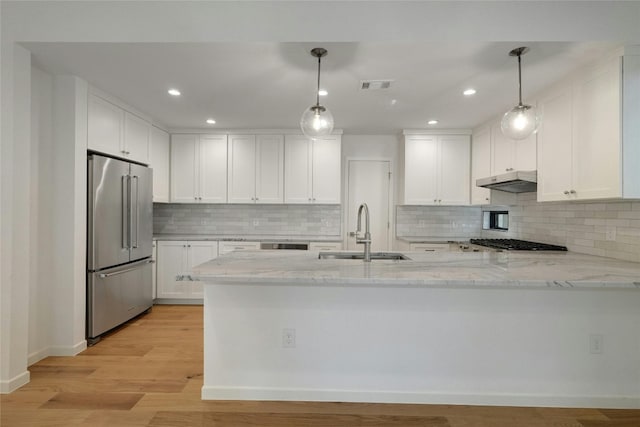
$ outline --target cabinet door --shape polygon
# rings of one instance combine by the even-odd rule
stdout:
[[[285,135],[285,164],[284,177],[285,188],[284,193],[285,199],[285,203],[311,203],[311,141],[307,138],[303,136]]]
[[[437,189],[437,178],[438,174],[437,167],[438,162],[437,151],[437,137],[429,135],[412,135],[405,138],[405,204],[412,205],[432,205],[437,203],[438,196]]]
[[[491,128],[488,126],[477,130],[472,136],[471,172],[471,204],[478,205],[490,203],[490,190],[488,189],[476,186],[476,179],[485,178],[491,176],[491,159],[490,142]]]
[[[171,167],[170,180],[171,186],[170,199],[172,203],[194,203],[198,202],[198,197],[197,177],[199,176],[198,147],[198,135],[172,135],[171,140]]]
[[[189,270],[198,265],[215,258],[218,256],[218,246],[217,242],[205,241],[188,241],[189,261]],[[191,286],[190,293],[192,298],[203,298],[203,286],[201,282],[191,282]]]
[[[469,205],[470,183],[470,140],[469,136],[461,135],[447,135],[438,137],[439,163],[439,188],[438,203],[445,205]]]
[[[151,131],[150,154],[150,166],[153,171],[153,202],[169,202],[169,166],[170,138],[168,133],[156,127],[152,127]]]
[[[230,135],[228,141],[228,199],[229,203],[255,203],[256,171],[256,139],[254,135]]]
[[[124,123],[124,111],[115,105],[91,93],[88,102],[88,148],[100,152],[122,157],[124,154],[123,139]]]
[[[199,201],[205,203],[227,203],[227,135],[200,135],[200,152],[199,169],[200,173],[199,180]]]
[[[284,139],[282,135],[259,135],[256,137],[255,194],[255,199],[257,203],[283,203],[284,199]]]
[[[312,203],[335,204],[340,204],[341,168],[341,136],[331,136],[325,138],[312,141]]]
[[[125,112],[124,121],[124,143],[125,155],[130,159],[139,162],[147,164],[149,163],[149,145],[151,124],[143,119],[128,112]]]
[[[515,170],[524,171],[535,171],[537,168],[537,134],[535,133],[523,140],[519,140],[513,141],[515,148]]]
[[[310,242],[308,251],[337,251],[342,250],[342,243],[338,242]]]
[[[190,286],[188,281],[176,281],[176,275],[188,272],[187,246],[188,242],[184,241],[158,241],[157,256],[157,298],[188,298],[190,295]]]
[[[508,138],[502,133],[500,122],[496,122],[491,127],[491,141],[492,163],[492,170],[491,175],[496,175],[515,170],[515,166],[514,162],[516,149],[515,141]]]
[[[566,86],[552,89],[541,97],[539,102],[540,112],[544,117],[537,135],[538,140],[537,181],[537,201],[543,201],[569,200],[569,192],[572,188],[572,142],[573,138],[572,121],[572,90],[570,86]]]
[[[620,133],[621,123],[621,62],[620,58],[616,58],[603,65],[590,71],[577,80],[574,85],[574,113],[573,186],[577,199],[592,199],[618,197],[622,196],[621,173],[621,137]]]
[[[158,260],[157,253],[157,241],[154,240],[152,244],[152,261],[156,262],[152,266],[152,299],[156,300],[157,296],[157,258]]]
[[[219,242],[219,254],[222,255],[230,253],[235,251],[260,250],[260,242],[248,242],[244,241],[242,242]]]

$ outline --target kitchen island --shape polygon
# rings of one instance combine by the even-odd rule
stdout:
[[[191,273],[191,278],[205,282],[205,364],[202,399],[250,399],[563,406],[640,407],[640,264],[571,253],[407,253],[411,260],[396,261],[320,260],[317,252],[262,251],[232,253],[198,266]]]

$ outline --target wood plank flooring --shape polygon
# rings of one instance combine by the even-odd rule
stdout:
[[[201,306],[155,306],[151,313],[135,319],[76,357],[49,357],[30,367],[31,382],[14,393],[0,396],[0,426],[106,426],[126,427],[159,426],[181,427],[196,426],[235,427],[261,426],[268,427],[325,427],[380,426],[411,427],[415,426],[448,427],[640,427],[640,410],[625,410],[439,405],[374,404],[298,402],[200,401],[203,366],[203,331]]]

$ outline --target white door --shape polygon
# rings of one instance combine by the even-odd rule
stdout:
[[[187,261],[187,241],[158,241],[157,254],[157,298],[187,298],[190,293],[189,282],[185,281],[176,281],[176,275],[186,273]]]
[[[349,160],[348,165],[348,199],[347,226],[346,233],[352,232],[357,229],[357,215],[359,206],[364,202],[368,205],[370,217],[370,229],[372,241],[372,250],[379,251],[389,250],[390,208],[389,204],[390,196],[390,162],[374,160]],[[363,250],[363,246],[355,243],[355,238],[348,236],[347,245],[347,250]],[[363,212],[360,236],[364,236],[365,224],[365,217]]]

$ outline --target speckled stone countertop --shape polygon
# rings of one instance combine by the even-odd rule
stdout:
[[[180,240],[203,241],[238,241],[281,242],[342,242],[341,236],[303,236],[281,235],[245,235],[241,236],[235,235],[219,235],[197,234],[154,234],[153,240],[166,240],[173,241]]]
[[[404,252],[411,260],[394,261],[386,260],[375,260],[369,263],[358,260],[318,259],[318,252],[281,251],[245,251],[228,254],[195,267],[189,274],[192,280],[221,284],[307,285],[326,286],[430,287],[475,288],[481,287],[496,288],[622,289],[640,290],[640,263],[629,262],[568,252],[487,252],[477,253],[443,252],[436,253]]]

